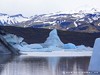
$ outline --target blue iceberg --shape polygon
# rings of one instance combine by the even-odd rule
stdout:
[[[24,40],[24,38],[16,36],[17,35],[12,34],[8,34],[3,37],[8,41],[6,42],[8,42],[14,47],[20,50],[21,51],[39,51],[37,52],[41,51],[39,52],[44,51],[55,51],[68,50],[72,49],[73,50],[77,50],[75,49],[80,50],[82,49],[83,51],[83,49],[86,50],[86,47],[84,45],[76,46],[75,44],[71,43],[64,44],[60,39],[57,33],[57,30],[55,29],[51,31],[47,39],[44,43],[40,44],[35,43],[33,44],[28,44],[22,40]]]
[[[95,45],[94,43],[92,58],[91,56],[89,67],[89,71],[98,72],[100,72],[100,38],[97,38],[95,41]]]
[[[77,47],[72,43],[67,43],[69,44],[64,44],[63,48],[66,49],[76,49]]]

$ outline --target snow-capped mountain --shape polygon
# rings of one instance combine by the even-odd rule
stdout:
[[[86,10],[80,10],[77,12],[72,13],[71,11],[71,13],[61,12],[54,13],[46,14],[37,15],[33,16],[31,20],[20,24],[20,25],[24,25],[24,27],[33,26],[31,27],[42,28],[40,27],[45,28],[50,28],[48,29],[55,28],[62,29],[66,30],[73,27],[79,27],[77,26],[82,25],[86,23],[87,24],[94,23],[96,26],[100,26],[99,20],[100,18],[100,12],[94,8]]]
[[[23,16],[22,14],[12,15],[11,16],[7,14],[0,13],[0,25],[5,25],[3,26],[8,25],[16,24],[21,22],[31,20],[28,18]]]
[[[22,14],[19,14],[10,16],[6,14],[0,13],[0,25],[11,25],[25,27],[30,27],[39,28],[43,28],[54,29],[54,28],[62,30],[70,30],[72,31],[74,27],[74,31],[76,27],[77,29],[78,27],[78,31],[85,28],[83,27],[85,26],[91,28],[92,25],[93,29],[97,29],[97,31],[98,31],[97,27],[98,29],[100,25],[100,11],[96,10],[98,9],[93,8],[89,9],[90,8],[85,9],[81,9],[76,12],[75,10],[75,12],[71,12],[69,13],[60,11],[60,12],[46,14],[36,15],[32,16],[29,18],[22,16]]]

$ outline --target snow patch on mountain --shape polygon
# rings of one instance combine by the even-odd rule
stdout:
[[[53,13],[45,14],[36,15],[29,17],[31,18],[25,17],[21,14],[14,15],[10,15],[2,13],[0,13],[0,25],[6,26],[7,25],[15,25],[13,26],[17,25],[23,27],[27,27],[31,26],[37,28],[35,27],[40,28],[38,27],[45,28],[50,28],[48,29],[56,28],[60,29],[67,30],[72,27],[78,27],[78,26],[83,24],[81,23],[85,24],[83,23],[88,23],[88,24],[93,22],[99,19],[100,17],[100,12],[98,11],[99,10],[92,7],[84,6],[86,7],[80,7],[73,11],[69,12],[67,10],[65,11],[61,11]],[[99,22],[98,25],[99,27]]]
[[[7,14],[0,13],[0,25],[6,25],[15,24],[21,22],[30,20],[30,18],[24,17],[20,14],[11,16]]]

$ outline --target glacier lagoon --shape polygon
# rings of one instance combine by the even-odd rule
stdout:
[[[37,60],[39,59],[40,60],[40,57],[38,55],[39,55],[41,54],[36,53],[37,54],[34,58],[33,56],[30,55],[33,51],[34,53],[37,52],[41,53],[41,52],[43,53],[44,52],[48,53],[46,52],[52,53],[50,52],[55,53],[56,51],[59,52],[55,54],[59,54],[60,52],[64,52],[64,53],[60,55],[64,55],[65,52],[68,51],[66,52],[70,51],[69,52],[71,51],[71,53],[67,53],[70,55],[68,55],[69,57],[64,56],[66,57],[64,57],[57,56],[57,57],[52,55],[52,54],[50,55],[54,57],[49,57],[42,54],[44,56],[46,57],[42,57],[41,58],[45,58],[47,60],[48,64],[48,66],[51,70],[51,75],[58,75],[60,74],[56,74],[56,72],[57,66],[60,61],[60,60],[64,59],[65,60],[64,58],[68,59],[72,59],[72,60],[76,59],[77,60],[79,58],[81,58],[81,59],[80,60],[82,61],[83,59],[82,58],[89,58],[88,61],[88,62],[85,63],[84,61],[85,65],[86,63],[88,64],[85,69],[86,71],[81,70],[77,71],[78,67],[77,68],[78,63],[76,66],[76,62],[73,64],[74,66],[71,70],[73,71],[69,71],[69,69],[66,73],[66,70],[64,73],[64,70],[62,75],[65,75],[67,73],[69,75],[75,75],[76,72],[76,75],[87,75],[88,73],[88,67],[89,63],[88,65],[89,61],[91,54],[92,56],[92,53],[90,53],[90,55],[89,55],[85,55],[88,53],[89,54],[89,52],[88,51],[92,52],[92,48],[88,47],[86,47],[83,45],[77,46],[72,43],[69,43],[65,44],[62,42],[61,41],[58,35],[57,36],[57,32],[55,28],[54,30],[51,31],[48,38],[47,39],[44,43],[38,44],[28,44],[22,40],[24,39],[24,38],[16,36],[17,35],[9,34],[3,37],[8,41],[6,42],[8,42],[14,47],[19,49],[22,52],[31,52],[29,53],[30,54],[26,56],[26,55],[19,56],[17,61],[23,60],[25,58],[31,58],[29,57],[33,58],[33,59],[26,61],[28,62],[34,59],[35,58]],[[73,52],[75,52],[74,55],[74,57],[72,56],[73,54]],[[75,55],[77,55],[80,57],[77,57],[77,59]],[[79,54],[80,51],[82,53],[79,55],[77,54]],[[67,67],[69,67],[67,62],[67,65],[66,63]],[[81,57],[80,56],[82,54],[84,55]],[[21,75],[25,73],[23,72],[22,72]],[[48,71],[47,73],[43,74],[44,75],[46,74],[47,75]],[[22,67],[25,67],[26,63],[25,65]],[[38,73],[35,74],[39,75]],[[24,63],[20,64],[23,65],[23,64]],[[11,70],[7,71],[10,72],[10,71]],[[6,71],[2,72],[5,73],[5,72]],[[9,74],[11,75],[13,73]],[[85,51],[86,53],[83,52]],[[13,64],[12,62],[11,65]],[[18,63],[14,64],[15,65]],[[7,74],[2,74],[5,75]],[[26,74],[29,75],[31,74]],[[88,57],[86,56],[88,56],[90,57]],[[18,74],[20,74],[19,72]],[[92,74],[94,74],[93,72]],[[16,57],[15,58],[16,60]]]

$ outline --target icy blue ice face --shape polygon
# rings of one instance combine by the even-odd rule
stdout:
[[[43,52],[52,51],[57,51],[65,49],[67,50],[70,49],[75,50],[73,49],[82,50],[87,50],[87,49],[84,45],[78,46],[74,45],[76,44],[70,43],[64,44],[60,39],[57,33],[57,31],[58,30],[54,29],[49,33],[49,35],[47,39],[44,43],[40,44],[35,43],[33,44],[28,44],[22,40],[24,40],[24,38],[20,37],[17,36],[12,34],[8,34],[5,36],[4,37],[6,40],[8,42],[15,48],[19,49],[21,51],[28,51],[26,52],[31,51]]]
[[[43,45],[46,47],[54,46],[55,47],[63,47],[63,44],[59,37],[57,33],[57,30],[55,29],[51,31],[48,38],[47,39],[44,43]]]
[[[97,38],[94,45],[93,52],[90,62],[89,67],[89,71],[98,72],[100,72],[100,38]]]
[[[76,46],[74,44],[70,43],[66,44],[64,44],[64,49],[76,49]]]

